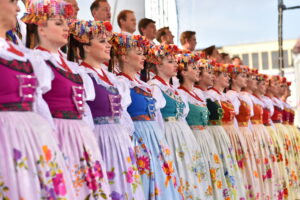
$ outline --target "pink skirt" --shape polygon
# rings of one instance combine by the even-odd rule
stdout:
[[[76,193],[77,199],[88,199],[90,200],[99,199],[100,196],[104,199],[111,199],[112,194],[110,193],[109,184],[107,176],[107,172],[98,147],[96,138],[90,127],[82,120],[66,119],[54,119],[56,127],[55,135],[59,142],[59,145],[65,157],[68,167],[71,172],[72,176],[73,184]]]
[[[50,126],[44,119],[37,114],[32,112],[0,112],[0,155],[1,159],[0,166],[0,199],[21,200],[58,199],[67,199],[72,200],[76,199],[72,183],[71,176],[68,170],[62,155],[58,147]]]

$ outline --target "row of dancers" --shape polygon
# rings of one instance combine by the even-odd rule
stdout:
[[[290,83],[282,76],[268,76],[246,66],[222,64],[206,59],[203,54],[181,50],[175,45],[154,45],[142,36],[113,32],[110,22],[77,20],[68,20],[72,13],[72,6],[64,1],[54,0],[34,0],[29,2],[26,15],[21,19],[28,25],[28,48],[14,44],[6,39],[6,32],[16,27],[17,0],[1,0],[0,27],[0,71],[2,82],[0,86],[0,198],[8,200],[63,199],[79,200],[90,199],[133,200],[153,199],[160,200],[182,199],[203,200],[213,199],[232,200],[252,200],[295,199],[299,198],[300,156],[300,133],[294,125],[294,111],[285,101],[290,94]],[[66,55],[61,49],[67,49]]]

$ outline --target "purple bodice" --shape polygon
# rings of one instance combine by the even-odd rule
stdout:
[[[82,79],[79,74],[70,73],[54,66],[51,62],[47,61],[47,64],[51,67],[55,77],[52,83],[50,91],[43,95],[44,100],[46,101],[48,105],[52,115],[54,118],[75,119],[82,119],[84,101],[83,100],[84,92],[83,83]]]
[[[100,124],[117,123],[120,121],[119,120],[122,108],[121,105],[121,97],[117,89],[113,86],[105,87],[97,83],[95,79],[93,78],[92,78],[94,85],[96,98],[92,101],[87,102],[91,110],[91,111],[94,121],[95,124]]]
[[[34,100],[34,97],[37,85],[37,80],[34,75],[32,66],[29,61],[25,62],[14,60],[8,61],[0,57],[0,72],[1,76],[0,93],[0,111],[32,111],[32,104]]]

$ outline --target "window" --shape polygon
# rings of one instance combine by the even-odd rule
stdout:
[[[252,53],[252,67],[257,69],[259,65],[259,60],[258,53]]]
[[[278,51],[273,51],[271,52],[272,60],[272,68],[275,69],[279,69],[278,60]]]
[[[268,70],[269,68],[269,63],[268,58],[269,60],[268,53],[269,52],[262,52],[261,56],[262,58],[262,69],[264,70]]]
[[[242,58],[244,66],[245,65],[249,65],[249,55],[247,54],[242,54]]]

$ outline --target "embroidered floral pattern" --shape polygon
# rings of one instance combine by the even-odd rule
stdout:
[[[6,194],[8,191],[9,193],[9,187],[5,185],[6,184],[2,181],[2,177],[0,177],[0,199],[5,200],[11,200]]]
[[[23,62],[15,59],[13,60],[9,60],[11,61],[1,58],[0,59],[0,65],[4,66],[17,71],[24,73],[29,74],[33,73],[33,69],[31,63],[29,61]]]
[[[68,79],[78,84],[83,84],[83,81],[80,75],[78,74],[74,74],[74,73],[63,70],[55,66],[52,62],[48,61],[46,63],[51,67],[53,68],[62,75]]]
[[[77,191],[82,187],[85,185],[90,191],[90,193],[84,198],[87,200],[91,198],[98,199],[108,199],[108,195],[105,193],[101,187],[104,180],[104,176],[103,172],[102,167],[99,161],[94,161],[93,163],[89,153],[87,152],[85,146],[83,155],[80,159],[81,162],[80,162],[79,166],[75,166],[75,170],[74,172],[75,176],[75,180],[73,180],[73,183],[76,191]],[[113,173],[112,173],[110,178],[113,179]]]
[[[10,103],[0,104],[0,111],[32,111],[32,102],[23,102],[19,103]]]

